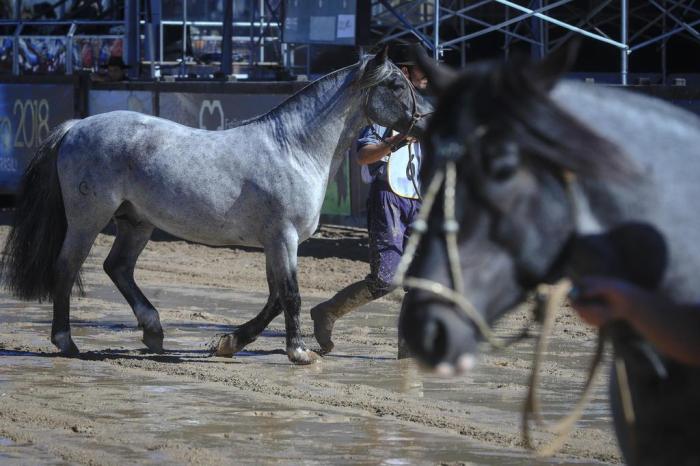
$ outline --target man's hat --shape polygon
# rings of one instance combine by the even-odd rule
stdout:
[[[415,56],[415,48],[418,43],[392,43],[389,47],[389,59],[395,64],[399,66],[403,65],[406,66],[412,66],[416,65]]]

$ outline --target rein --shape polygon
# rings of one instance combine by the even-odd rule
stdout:
[[[501,349],[527,335],[527,330],[507,342],[495,336],[488,323],[475,307],[464,295],[461,265],[457,242],[459,224],[455,217],[456,163],[451,160],[446,163],[445,169],[436,171],[424,195],[423,203],[393,281],[398,286],[422,290],[451,303],[467,317],[478,329],[486,341],[494,348]],[[525,446],[540,456],[551,456],[564,445],[590,398],[603,356],[607,335],[604,328],[600,331],[595,353],[590,365],[584,387],[579,399],[569,414],[553,424],[547,424],[544,420],[538,396],[540,369],[554,325],[557,308],[566,298],[572,288],[571,282],[565,279],[554,285],[539,285],[538,292],[546,297],[541,333],[537,342],[528,391],[522,417],[522,436]],[[453,289],[432,280],[407,276],[408,269],[415,257],[417,249],[428,228],[428,218],[435,205],[435,200],[444,184],[443,209],[444,215],[443,228]],[[634,421],[634,413],[625,365],[621,357],[615,357],[618,383],[626,422],[631,426]],[[556,436],[548,445],[538,448],[532,442],[530,422],[532,417],[538,425],[551,431]],[[577,219],[579,214],[575,182],[575,175],[566,171],[563,177],[568,197]]]

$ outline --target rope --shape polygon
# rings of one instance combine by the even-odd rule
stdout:
[[[557,309],[565,299],[571,287],[571,282],[566,279],[554,285],[548,295],[540,337],[537,343],[522,419],[522,433],[523,441],[526,447],[533,450],[537,456],[544,457],[553,455],[564,445],[576,423],[582,417],[583,411],[591,396],[602,358],[604,353],[605,339],[603,335],[599,335],[596,350],[590,366],[584,388],[577,402],[568,415],[565,416],[553,424],[549,424],[544,421],[540,402],[538,396],[540,376],[540,370],[554,326]],[[548,445],[536,447],[532,441],[530,422],[532,417],[538,425],[554,433],[555,437]]]
[[[406,174],[407,178],[411,180],[415,192],[419,199],[419,200],[423,201],[421,194],[416,182],[416,170],[413,162],[415,155],[412,150],[413,146],[411,143],[408,147],[409,155],[408,164],[406,170]]]

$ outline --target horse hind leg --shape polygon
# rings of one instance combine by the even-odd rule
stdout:
[[[158,312],[138,287],[134,279],[134,271],[137,260],[150,238],[154,228],[152,224],[132,216],[116,215],[115,219],[117,234],[109,254],[104,263],[104,270],[125,298],[132,309],[143,332],[143,343],[152,351],[156,353],[162,353],[164,336]]]
[[[54,266],[55,281],[53,295],[53,316],[51,336],[52,343],[66,356],[75,356],[80,352],[72,339],[70,325],[70,297],[73,286],[78,276],[81,266],[87,257],[100,229],[86,230],[77,230],[68,228],[60,251]]]

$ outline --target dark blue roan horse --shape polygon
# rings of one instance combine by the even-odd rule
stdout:
[[[483,62],[456,74],[421,55],[420,63],[440,97],[425,138],[427,157],[422,171],[423,187],[453,176],[455,189],[439,191],[425,224],[417,227],[424,232],[407,277],[433,284],[409,290],[399,328],[414,354],[429,365],[458,369],[470,366],[483,331],[476,324],[491,323],[522,300],[537,284],[602,270],[588,267],[598,253],[584,250],[590,238],[604,239],[602,250],[621,257],[632,279],[678,302],[700,302],[700,217],[691,208],[700,198],[700,120],[696,116],[664,102],[624,90],[559,80],[573,58],[568,49],[539,62]],[[619,441],[627,462],[636,465],[700,465],[700,370],[677,363],[658,354],[626,325],[622,324],[610,334],[616,356],[624,362],[633,416],[625,418],[617,384],[621,377],[614,365],[611,380],[611,402]],[[479,313],[476,319],[467,318],[441,290],[459,290]],[[452,258],[448,258],[450,232],[456,232]],[[444,209],[456,205],[454,214]]]

